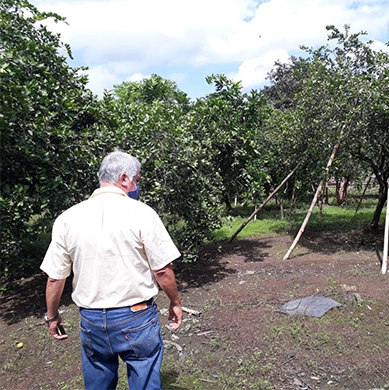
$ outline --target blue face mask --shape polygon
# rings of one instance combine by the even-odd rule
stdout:
[[[139,189],[138,185],[135,184],[136,188],[135,190],[131,191],[130,191],[126,194],[131,198],[137,200],[139,200]]]

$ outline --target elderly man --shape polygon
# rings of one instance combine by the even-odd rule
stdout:
[[[72,299],[79,306],[81,315],[80,330],[83,375],[86,389],[116,389],[118,377],[118,357],[126,361],[129,389],[161,389],[160,369],[162,361],[163,345],[156,304],[153,299],[158,292],[157,282],[170,299],[169,320],[174,320],[170,325],[172,329],[178,329],[182,322],[182,309],[171,262],[181,256],[155,211],[143,203],[135,200],[137,196],[137,181],[140,176],[140,163],[136,158],[117,150],[105,157],[99,171],[100,188],[95,191],[89,199],[68,209],[57,218],[53,226],[52,239],[41,268],[48,276],[46,291],[47,312],[45,316],[49,333],[56,339],[64,339],[68,337],[57,330],[61,320],[58,310],[66,278],[74,271]]]

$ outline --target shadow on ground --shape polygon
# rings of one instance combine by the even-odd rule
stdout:
[[[233,254],[241,259],[245,262],[262,262],[270,255],[266,250],[271,247],[270,243],[266,240],[261,241],[249,240],[238,240],[232,243],[212,244],[206,245],[201,251],[197,260],[192,262],[187,262],[179,261],[175,263],[175,271],[180,284],[179,287],[182,291],[186,291],[186,286],[197,287],[202,287],[206,285],[218,282],[222,280],[226,277],[237,272],[237,270],[231,268],[225,258],[229,257]]]
[[[308,230],[302,236],[299,244],[314,252],[318,252],[331,255],[340,251],[353,252],[361,250],[376,251],[381,251],[383,247],[383,240],[384,232],[383,228],[375,230],[368,229],[360,230],[353,230],[347,229],[340,231],[329,231],[325,232],[316,230]]]
[[[6,290],[0,297],[0,304],[1,308],[0,319],[4,321],[8,326],[19,322],[25,318],[34,315],[43,317],[46,311],[45,292],[47,277],[44,273],[39,273],[28,278],[24,278],[13,282],[8,285]],[[71,299],[71,293],[72,289],[71,284],[71,277],[69,277],[66,283],[61,301],[61,305],[67,306],[73,303]]]
[[[211,244],[202,247],[198,260],[190,263],[185,263],[180,260],[175,262],[175,271],[180,282],[179,289],[184,292],[187,286],[200,287],[220,281],[229,275],[238,272],[229,266],[225,259],[232,255],[240,257],[242,261],[247,263],[262,262],[271,255],[270,251],[272,244],[267,238],[261,239],[237,239],[231,243]],[[378,260],[382,261],[380,256],[383,246],[383,228],[376,230],[346,230],[338,232],[325,232],[309,229],[302,236],[299,245],[305,247],[312,253],[319,253],[333,255],[340,251],[352,252],[360,250],[375,251]],[[42,316],[46,311],[45,296],[46,276],[43,272],[29,277],[13,282],[0,297],[0,304],[2,308],[0,318],[9,325],[16,323],[31,315]],[[60,304],[67,306],[73,303],[71,299],[71,277],[69,277]],[[285,252],[289,248],[285,245]],[[294,257],[299,256],[295,253]]]

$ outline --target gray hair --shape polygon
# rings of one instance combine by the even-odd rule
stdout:
[[[99,172],[99,180],[100,184],[104,182],[114,184],[118,182],[121,174],[125,172],[132,182],[132,180],[140,171],[141,165],[137,158],[126,153],[121,151],[114,151],[107,155],[103,160],[100,167]]]

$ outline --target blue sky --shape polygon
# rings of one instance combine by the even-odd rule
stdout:
[[[389,41],[389,0],[270,0],[266,1],[240,0],[30,0],[40,11],[53,11],[67,18],[67,23],[48,23],[50,30],[61,33],[62,40],[71,46],[74,59],[68,62],[73,66],[88,65],[89,88],[101,98],[104,89],[110,90],[113,86],[124,81],[138,81],[155,73],[174,82],[193,99],[201,97],[213,91],[213,87],[207,85],[205,79],[207,75],[223,73],[235,80],[241,81],[244,90],[259,89],[266,84],[266,76],[276,60],[286,62],[291,55],[303,55],[298,46],[303,45],[316,47],[327,43],[326,25],[334,25],[340,29],[349,23],[352,32],[368,31],[367,39],[375,40],[374,49],[389,51],[384,44]]]

